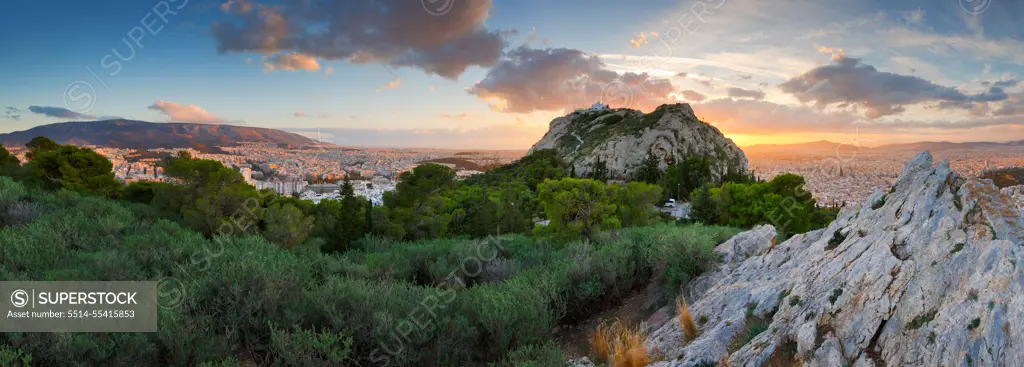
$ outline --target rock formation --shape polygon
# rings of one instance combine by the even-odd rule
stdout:
[[[691,282],[689,310],[701,330],[695,341],[685,341],[676,318],[652,327],[646,343],[650,352],[662,358],[654,366],[702,366],[725,362],[732,366],[792,365],[815,366],[1015,366],[1024,362],[1024,269],[1024,221],[1016,202],[987,180],[958,178],[945,160],[933,166],[931,154],[923,151],[908,163],[890,192],[875,192],[866,203],[845,207],[829,227],[793,237],[776,245],[774,228],[766,225],[741,234],[715,248],[725,259],[718,269]]]
[[[697,119],[691,107],[687,104],[661,105],[648,115],[636,110],[623,109],[583,110],[553,120],[546,135],[531,148],[530,152],[543,149],[554,149],[559,152],[559,156],[579,174],[591,173],[594,163],[599,159],[606,164],[611,178],[627,178],[633,175],[650,152],[659,160],[659,168],[663,170],[675,159],[683,160],[689,157],[706,157],[711,164],[713,177],[719,178],[731,169],[741,173],[746,172],[748,165],[745,155],[730,139],[725,138],[717,128]]]

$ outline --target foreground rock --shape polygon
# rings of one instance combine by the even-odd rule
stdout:
[[[890,193],[876,192],[865,204],[846,207],[828,228],[807,233],[773,245],[775,233],[765,226],[740,235],[715,249],[728,260],[718,270],[693,282],[703,289],[691,290],[690,311],[702,331],[694,341],[686,342],[675,317],[656,328],[645,341],[651,352],[663,358],[656,366],[694,366],[728,362],[730,366],[792,365],[799,362],[807,366],[955,366],[1019,365],[1024,359],[1024,275],[1021,245],[1024,231],[1021,213],[1014,201],[988,181],[960,180],[945,161],[933,166],[931,155],[925,152],[914,158],[904,169]]]
[[[589,173],[598,159],[605,163],[611,178],[622,179],[632,177],[650,152],[660,161],[659,168],[664,170],[673,159],[684,160],[690,157],[701,157],[709,160],[713,177],[719,178],[731,170],[740,173],[747,172],[748,162],[742,151],[716,128],[699,120],[688,104],[661,105],[649,114],[630,109],[582,111],[552,120],[547,134],[531,148],[530,152],[543,149],[553,149],[559,152],[559,156],[581,176]]]

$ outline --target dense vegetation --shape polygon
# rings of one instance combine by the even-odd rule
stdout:
[[[783,239],[795,234],[826,227],[838,215],[838,208],[819,208],[811,193],[803,189],[804,179],[800,176],[792,174],[782,174],[767,182],[738,183],[727,182],[718,187],[707,186],[694,190],[691,196],[692,217],[696,220],[710,224],[726,225],[745,228],[760,224],[773,224]]]
[[[373,365],[389,361],[391,365],[473,365],[539,355],[559,355],[551,346],[551,330],[555,325],[574,322],[652,280],[667,290],[674,290],[713,263],[712,247],[736,232],[727,228],[659,226],[599,233],[591,241],[573,242],[556,247],[537,243],[542,240],[521,235],[507,235],[484,240],[444,239],[403,244],[374,236],[361,240],[361,249],[338,255],[319,252],[313,242],[285,250],[255,233],[210,239],[159,216],[149,206],[113,201],[66,191],[49,192],[30,189],[7,178],[0,178],[0,244],[0,275],[5,279],[80,280],[118,280],[163,279],[159,334],[75,334],[11,333],[0,336],[0,344],[12,346],[44,365],[194,365],[205,362],[250,361],[289,365]]]
[[[555,326],[577,323],[597,311],[616,305],[628,293],[653,284],[658,296],[656,306],[670,304],[684,284],[714,263],[713,247],[740,230],[727,227],[669,224],[652,208],[664,195],[663,177],[616,186],[594,179],[566,177],[566,168],[551,151],[536,152],[515,163],[461,181],[445,166],[427,163],[401,175],[399,184],[377,208],[355,194],[349,182],[342,186],[342,199],[317,204],[254,189],[232,168],[183,154],[167,158],[162,165],[176,184],[142,182],[123,186],[113,180],[109,161],[89,149],[58,145],[42,137],[29,144],[31,162],[21,165],[0,146],[0,175],[0,205],[0,278],[14,280],[161,280],[160,332],[153,334],[71,334],[15,333],[0,335],[0,362],[31,356],[33,363],[49,365],[237,365],[242,362],[276,365],[556,365],[563,360],[550,332]],[[740,227],[786,219],[785,231],[817,226],[817,211],[799,176],[780,177],[767,183],[732,183],[694,191],[694,212],[702,222]],[[703,162],[688,160],[675,186],[709,186]],[[533,224],[546,217],[547,225]]]
[[[988,171],[984,172],[980,178],[992,180],[997,187],[1001,188],[1019,185],[1024,185],[1024,167],[1015,167],[1011,168],[1007,168]]]

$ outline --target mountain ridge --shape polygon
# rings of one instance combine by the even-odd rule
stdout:
[[[236,145],[241,142],[258,142],[295,145],[307,145],[316,144],[314,140],[297,134],[275,129],[232,125],[176,122],[159,123],[122,119],[112,119],[99,121],[82,121],[66,122],[37,126],[27,130],[0,134],[0,144],[8,146],[23,145],[33,138],[39,136],[47,137],[59,144],[88,145],[116,148],[136,149],[175,148],[192,148],[205,153],[218,153],[222,151],[217,147]]]

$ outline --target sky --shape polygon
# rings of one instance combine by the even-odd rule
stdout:
[[[790,0],[644,0],[630,1],[566,0],[229,0],[111,0],[99,2],[65,1],[0,1],[0,46],[5,52],[0,70],[0,134],[58,122],[122,118],[158,122],[222,123],[298,131],[338,145],[470,149],[527,149],[546,132],[551,119],[598,101],[648,112],[665,103],[690,103],[699,119],[714,125],[739,145],[795,143],[824,140],[869,146],[916,141],[1024,141],[1024,25],[1024,0]]]

